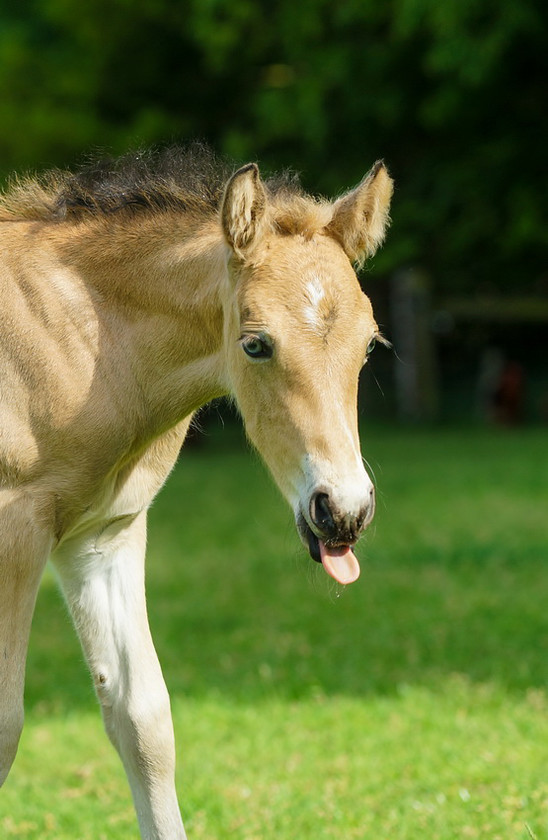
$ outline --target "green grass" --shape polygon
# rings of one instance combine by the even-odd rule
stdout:
[[[224,437],[214,433],[202,450],[187,452],[151,511],[147,586],[151,625],[172,698],[179,759],[178,787],[190,840],[370,840],[454,840],[458,838],[548,840],[548,447],[546,431],[402,430],[370,428],[363,435],[363,449],[376,474],[379,504],[375,523],[360,545],[362,576],[351,588],[337,587],[300,549],[289,511],[260,464],[228,429]],[[0,836],[47,840],[134,840],[138,835],[128,790],[119,762],[107,741],[75,637],[50,575],[40,593],[28,662],[26,727],[15,766],[0,796]]]

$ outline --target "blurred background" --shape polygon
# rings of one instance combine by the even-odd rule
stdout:
[[[384,158],[396,182],[390,238],[363,275],[363,287],[372,298],[378,319],[397,352],[378,350],[366,375],[361,400],[369,416],[410,421],[468,421],[506,425],[548,422],[548,373],[545,348],[548,323],[547,213],[548,173],[546,7],[544,0],[386,0],[139,0],[85,0],[3,0],[0,11],[0,178],[14,171],[73,165],[98,152],[117,153],[148,145],[203,139],[238,163],[256,159],[264,169],[294,168],[310,192],[335,195],[354,185],[377,158]]]

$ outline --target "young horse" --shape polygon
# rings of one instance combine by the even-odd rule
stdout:
[[[0,647],[0,782],[5,779],[15,755],[23,721],[23,684],[28,635],[40,578],[48,557],[52,558],[91,671],[107,731],[126,768],[143,839],[166,840],[185,838],[174,787],[175,752],[168,696],[149,631],[144,594],[144,560],[147,509],[172,468],[195,410],[220,394],[233,394],[245,421],[246,430],[293,509],[302,541],[333,578],[346,585],[358,578],[359,565],[351,548],[374,514],[374,490],[360,456],[356,414],[357,378],[378,334],[372,311],[351,267],[373,253],[384,237],[393,182],[379,161],[356,189],[331,204],[304,195],[290,178],[262,182],[257,165],[249,164],[228,178],[205,153],[172,150],[154,158],[135,156],[72,174],[58,172],[14,184],[1,200],[0,425]]]

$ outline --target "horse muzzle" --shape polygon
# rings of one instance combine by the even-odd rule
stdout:
[[[323,564],[326,571],[340,583],[350,583],[357,579],[359,572],[359,564],[352,549],[362,532],[371,522],[375,509],[375,492],[371,484],[366,498],[356,512],[349,512],[341,508],[326,491],[320,490],[313,493],[310,499],[307,515],[300,509],[296,518],[298,531],[313,560]]]
[[[362,505],[357,513],[350,513],[340,509],[326,492],[315,492],[311,498],[309,508],[310,520],[316,535],[329,544],[344,544],[353,545],[357,540],[362,532],[372,520],[375,508],[375,497],[373,485],[371,486],[367,500]]]

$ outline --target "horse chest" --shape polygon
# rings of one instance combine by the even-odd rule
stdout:
[[[108,471],[91,485],[80,479],[73,492],[58,502],[57,520],[61,527],[59,533],[59,543],[69,542],[86,534],[93,536],[103,534],[103,540],[112,532],[112,526],[123,524],[124,520],[128,522],[140,512],[148,508],[153,499],[164,483],[176,460],[191,419],[188,417],[153,441],[143,450]]]

